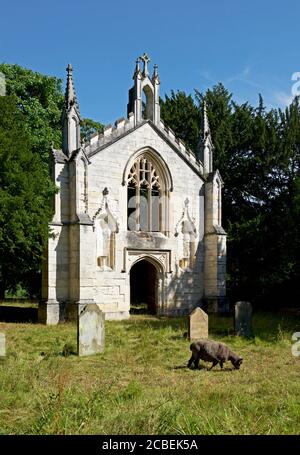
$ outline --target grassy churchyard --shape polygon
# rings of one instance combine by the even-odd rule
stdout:
[[[7,355],[0,362],[0,434],[253,434],[298,434],[300,426],[300,357],[294,357],[291,352],[292,334],[300,330],[300,316],[291,315],[259,313],[254,315],[253,324],[256,336],[255,340],[246,340],[233,336],[233,323],[231,317],[210,316],[209,321],[210,338],[224,342],[245,359],[240,370],[233,370],[230,362],[225,364],[223,372],[218,365],[211,371],[207,371],[208,364],[200,362],[203,368],[199,370],[189,370],[185,366],[190,356],[189,342],[183,335],[187,328],[187,318],[170,319],[139,315],[132,316],[131,320],[119,322],[106,322],[106,348],[104,354],[89,357],[79,358],[71,352],[76,348],[76,325],[70,323],[49,327],[34,323],[0,323],[0,331],[6,335]]]

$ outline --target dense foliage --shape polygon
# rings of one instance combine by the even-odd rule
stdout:
[[[179,137],[183,139],[190,148],[195,149],[199,139],[200,123],[200,113],[198,107],[195,105],[193,97],[190,95],[187,96],[184,92],[180,91],[177,92],[171,91],[171,96],[165,96],[165,100],[161,104],[161,117],[168,126],[178,134],[180,133]]]
[[[64,100],[62,89],[62,80],[58,78],[44,75],[22,67],[18,65],[0,64],[0,70],[5,76],[7,95],[15,95],[20,110],[24,115],[24,120],[32,141],[33,150],[41,155],[45,163],[47,163],[49,154],[51,147],[60,148],[62,141],[61,119]],[[103,126],[101,123],[84,117],[81,122],[81,135],[83,140],[88,140],[90,136],[96,132],[102,132]]]
[[[49,155],[52,147],[60,148],[62,140],[61,118],[64,100],[62,89],[62,81],[55,77],[46,76],[22,67],[18,65],[0,64],[0,70],[5,76],[6,91],[7,95],[0,97],[1,103],[0,119],[1,125],[0,155],[1,159],[0,203],[0,299],[5,291],[15,292],[16,288],[26,290],[32,295],[37,293],[40,287],[40,274],[42,254],[48,235],[48,222],[51,217],[51,197],[54,188],[49,179]],[[81,129],[82,139],[87,140],[94,133],[102,130],[102,125],[98,122],[88,119],[82,119]]]
[[[88,141],[91,136],[95,133],[102,133],[103,129],[103,125],[100,123],[88,118],[86,118],[81,121],[81,139],[84,141]]]
[[[61,116],[64,97],[62,93],[62,81],[58,78],[47,76],[41,74],[22,67],[18,65],[0,64],[0,70],[5,76],[7,94],[16,96],[18,108],[23,113],[25,127],[30,136],[32,146],[32,150],[40,155],[45,163],[48,163],[49,152],[52,145],[60,149],[61,143]]]
[[[296,282],[300,279],[300,243],[299,238],[300,212],[300,179],[299,175],[300,145],[300,110],[297,98],[285,111],[273,109],[269,111],[265,108],[261,96],[257,108],[247,104],[238,104],[232,100],[232,95],[219,83],[205,93],[195,92],[195,100],[183,92],[173,93],[162,102],[162,118],[175,130],[177,135],[185,140],[195,149],[200,132],[200,123],[198,119],[202,114],[202,103],[206,100],[208,114],[214,145],[214,167],[219,169],[225,183],[223,205],[223,225],[228,234],[228,293],[232,301],[239,299],[249,299],[254,302],[267,305],[290,306],[299,302],[299,289]],[[194,132],[194,140],[189,133],[188,124]],[[181,112],[184,112],[184,123],[181,123]]]
[[[12,96],[0,96],[0,103],[0,241],[0,298],[4,297],[5,290],[13,289],[20,283],[33,293],[40,285],[37,281],[37,273],[40,268],[41,259],[48,237],[48,225],[51,215],[50,200],[55,191],[55,187],[45,173],[45,167],[41,157],[34,150],[34,140],[29,133],[23,116],[18,108],[16,98]]]

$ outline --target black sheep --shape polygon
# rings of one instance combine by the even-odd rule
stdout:
[[[223,368],[223,363],[227,361],[231,361],[235,369],[239,369],[243,359],[236,354],[225,345],[221,343],[210,340],[200,340],[193,342],[190,346],[190,350],[192,351],[192,355],[188,363],[189,369],[194,361],[195,368],[198,368],[199,362],[200,359],[208,362],[212,362],[211,369],[219,363],[221,368]]]

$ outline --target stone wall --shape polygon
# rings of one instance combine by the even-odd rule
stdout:
[[[129,317],[130,303],[130,270],[135,261],[144,258],[151,260],[157,269],[159,277],[159,289],[158,314],[173,315],[188,314],[194,307],[203,305],[203,297],[216,297],[225,295],[225,279],[226,237],[214,227],[220,224],[220,208],[219,191],[216,178],[208,179],[204,186],[204,179],[201,175],[202,165],[181,141],[176,140],[173,132],[160,123],[160,128],[164,130],[162,135],[151,123],[146,122],[124,134],[130,120],[118,123],[115,130],[107,128],[101,138],[95,137],[86,149],[86,154],[79,150],[69,162],[57,162],[55,168],[55,178],[61,192],[55,197],[55,214],[52,227],[55,237],[49,240],[48,254],[43,275],[43,304],[40,308],[41,321],[55,323],[65,318],[74,319],[86,303],[96,303],[106,315],[106,319],[123,319]],[[127,187],[124,181],[136,154],[142,150],[149,151],[169,170],[172,186],[166,193],[169,214],[165,233],[131,232],[127,230]],[[97,231],[95,221],[102,217],[117,227],[113,239],[114,245],[113,260],[100,262],[97,256]],[[186,257],[183,265],[180,261],[188,243],[181,233],[181,225],[184,221],[190,225],[194,242],[192,258]],[[114,231],[110,226],[106,235]],[[114,134],[116,140],[109,142]],[[137,250],[140,258],[134,255]]]
[[[152,128],[148,122],[140,127],[118,141],[89,157],[91,163],[88,170],[89,180],[89,210],[92,217],[99,207],[103,189],[108,188],[110,209],[118,221],[119,232],[116,236],[116,262],[114,271],[96,271],[95,290],[95,300],[110,318],[119,318],[112,313],[120,313],[124,316],[128,315],[130,304],[129,300],[130,296],[129,284],[130,268],[124,270],[125,250],[133,248],[143,250],[149,250],[158,249],[170,251],[171,261],[171,268],[169,272],[164,271],[163,284],[163,302],[161,310],[164,314],[179,314],[187,311],[201,301],[203,289],[203,263],[202,242],[198,243],[203,230],[203,205],[200,194],[203,181],[189,165],[185,164],[169,145]],[[139,149],[146,148],[145,145],[149,146],[153,151],[158,153],[168,165],[173,181],[173,190],[169,196],[170,217],[169,222],[169,231],[167,236],[157,233],[146,235],[127,231],[127,187],[121,184],[126,164]],[[184,203],[189,198],[189,212],[194,219],[197,231],[196,242],[196,261],[194,270],[181,270],[178,265],[178,240],[175,236],[175,228],[182,215]]]

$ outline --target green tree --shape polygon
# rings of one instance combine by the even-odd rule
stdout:
[[[42,254],[49,235],[48,223],[52,214],[50,201],[55,192],[55,188],[49,177],[45,176],[45,168],[41,158],[34,150],[36,145],[35,138],[31,136],[24,118],[18,107],[19,100],[12,96],[1,96],[0,101],[0,237],[0,297],[3,298],[5,290],[12,289],[20,282],[28,288],[32,283],[33,276],[40,268]]]
[[[29,133],[32,145],[32,150],[41,156],[46,166],[48,162],[49,153],[52,145],[56,148],[60,148],[62,143],[61,132],[61,117],[64,99],[62,91],[62,81],[57,78],[44,75],[22,67],[18,65],[12,65],[4,63],[0,65],[0,71],[5,75],[7,94],[14,95],[17,99],[18,106],[24,117],[25,128]]]
[[[180,138],[186,139],[187,133],[186,126],[194,123],[198,118],[198,133],[201,122],[203,100],[205,99],[214,147],[214,167],[219,169],[224,180],[225,186],[223,196],[223,225],[228,234],[228,294],[232,301],[239,299],[249,299],[255,303],[283,304],[284,299],[293,290],[300,298],[297,283],[300,277],[299,223],[300,203],[299,163],[300,137],[300,114],[299,103],[297,99],[284,111],[274,109],[267,111],[260,95],[257,108],[248,103],[238,104],[232,100],[232,96],[221,83],[217,85],[203,93],[196,90],[194,107],[190,109],[182,109],[183,102],[189,105],[192,98],[184,94],[184,98],[176,97],[173,91],[171,98],[165,97],[168,102],[162,103],[162,117]],[[189,142],[196,145],[196,140]],[[193,109],[198,109],[197,115]]]
[[[84,118],[81,122],[81,136],[82,140],[87,141],[88,141],[93,134],[98,133],[102,133],[103,131],[103,125],[100,123],[88,118]]]
[[[61,148],[62,140],[62,114],[64,99],[62,88],[62,80],[56,77],[44,75],[22,67],[18,65],[4,64],[0,64],[0,71],[5,75],[7,94],[16,96],[20,111],[23,113],[26,128],[30,135],[32,143],[32,150],[42,156],[44,162],[47,167],[49,154],[52,146],[59,149]],[[84,141],[88,140],[90,136],[96,132],[102,132],[103,128],[102,124],[91,119],[83,118],[81,122],[81,136]]]
[[[198,103],[198,108],[200,112],[200,117],[202,120],[202,110],[203,100],[205,99],[207,107],[208,118],[213,137],[215,149],[214,158],[214,167],[220,169],[221,172],[227,170],[228,150],[232,148],[232,126],[231,122],[232,114],[232,94],[220,83],[207,90],[205,94],[201,94],[198,90],[195,90],[195,96]]]
[[[0,153],[1,157],[5,155],[1,171],[1,182],[7,186],[1,188],[0,222],[1,226],[0,252],[1,256],[0,284],[2,295],[5,289],[15,290],[17,283],[25,285],[27,289],[38,287],[36,276],[39,272],[42,253],[48,233],[47,223],[50,219],[49,199],[54,187],[49,181],[49,159],[51,147],[61,148],[62,138],[62,114],[64,99],[61,79],[44,75],[22,67],[3,63],[0,67],[0,71],[5,75],[7,97],[1,97],[1,102],[4,115],[11,119],[16,118],[16,126],[14,130],[7,119],[1,118],[2,141]],[[103,125],[90,119],[82,119],[81,132],[83,139],[87,140],[94,132],[102,131]],[[25,142],[19,151],[13,152],[13,142],[20,143],[17,139],[18,129]],[[14,164],[17,171],[10,185],[8,183]],[[22,182],[19,188],[23,195],[17,192],[16,178]],[[15,109],[13,113],[9,108],[14,103]],[[13,153],[16,153],[16,161],[12,159]],[[11,220],[12,224],[5,224],[7,219]],[[29,169],[33,171],[31,179]],[[30,233],[28,237],[24,236],[26,232]],[[7,249],[4,248],[7,238]],[[4,143],[6,136],[8,143]],[[27,190],[27,199],[24,197]],[[39,174],[42,168],[43,174]]]
[[[173,129],[176,133],[191,149],[195,149],[199,141],[200,125],[200,111],[191,95],[187,95],[182,91],[176,91],[178,92],[171,91],[171,97],[165,95],[165,100],[160,99],[161,109],[161,118],[166,124],[168,126]]]

